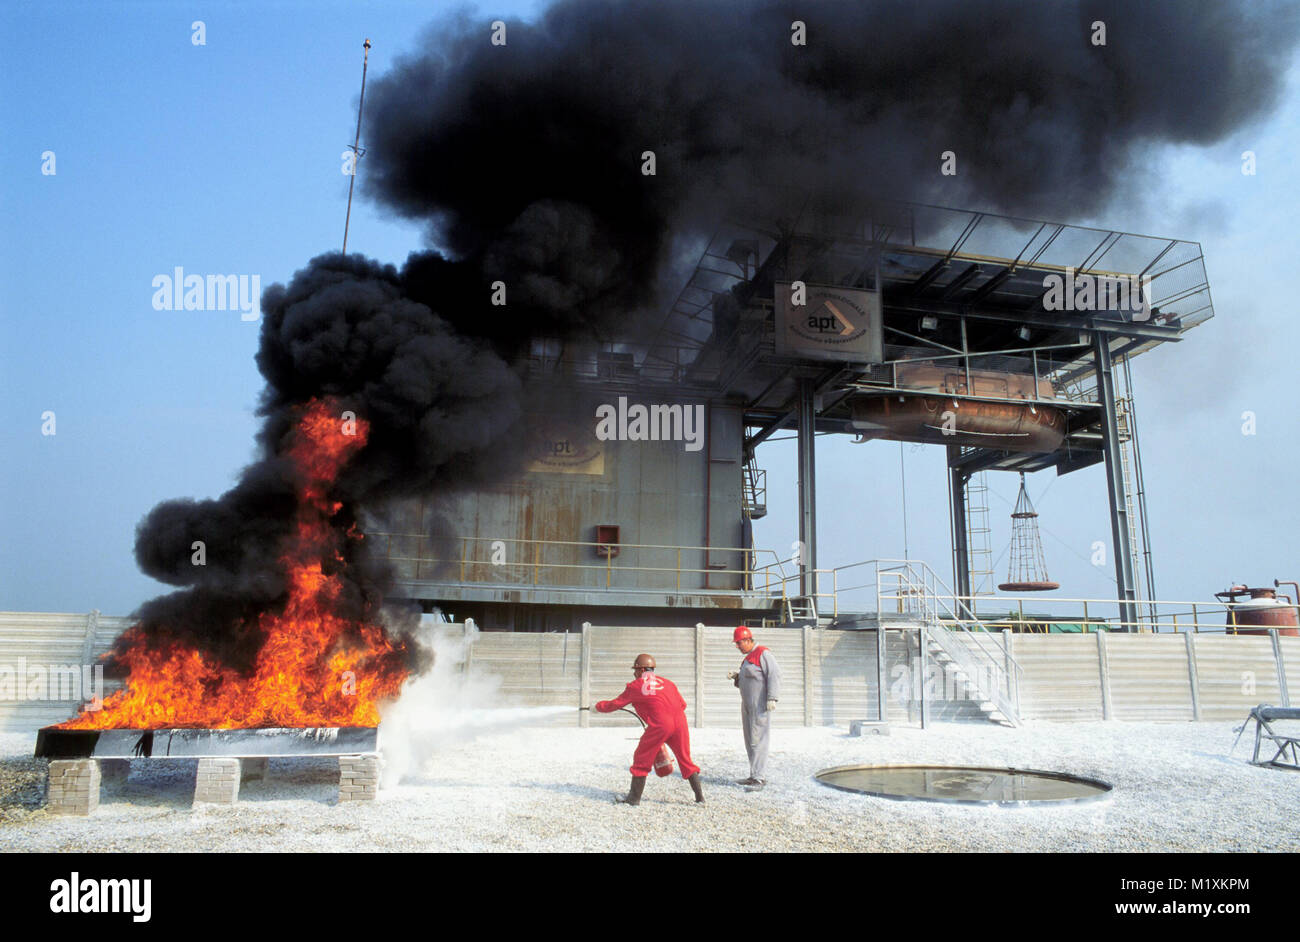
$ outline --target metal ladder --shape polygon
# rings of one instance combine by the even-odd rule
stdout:
[[[993,595],[993,572],[988,503],[988,488],[985,472],[981,471],[970,477],[965,490],[968,558],[971,595]]]
[[[1126,397],[1116,399],[1116,418],[1120,444],[1120,456],[1122,483],[1127,511],[1128,533],[1131,557],[1135,567],[1144,559],[1144,548],[1141,544],[1138,522],[1140,518],[1136,504],[1140,498],[1134,486],[1132,450],[1134,446],[1134,437],[1131,432],[1130,418],[1132,411],[1131,401]],[[1144,590],[1145,580],[1140,577],[1134,579],[1135,600],[1141,602],[1147,594]]]
[[[783,601],[783,614],[787,624],[803,623],[818,624],[818,618],[815,600],[810,597],[786,597]]]
[[[742,471],[742,504],[744,514],[751,519],[759,519],[766,516],[766,473],[764,469],[759,469],[752,454],[749,459],[744,463]]]

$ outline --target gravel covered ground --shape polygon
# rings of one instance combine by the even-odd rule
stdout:
[[[1230,757],[1231,723],[1143,724],[1042,724],[1017,730],[973,725],[939,725],[928,730],[894,729],[891,736],[848,737],[842,728],[776,729],[769,786],[751,794],[730,783],[748,773],[738,729],[693,730],[693,756],[702,767],[707,803],[696,807],[685,781],[651,777],[640,808],[614,805],[613,794],[627,789],[632,729],[516,729],[441,748],[418,777],[381,792],[377,803],[336,804],[336,761],[271,759],[269,781],[245,784],[238,806],[190,808],[196,762],[135,760],[129,782],[120,791],[105,790],[100,807],[90,818],[53,817],[43,810],[45,763],[30,757],[35,736],[0,733],[0,849],[8,851],[339,851],[362,850],[533,851],[1300,851],[1300,774],[1249,766],[1247,736]],[[1001,765],[1072,772],[1105,779],[1116,786],[1113,796],[1094,803],[1047,808],[958,806],[892,801],[835,791],[812,781],[816,770],[835,765],[881,762]]]

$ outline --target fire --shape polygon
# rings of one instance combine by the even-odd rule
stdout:
[[[126,649],[118,657],[128,671],[125,688],[109,697],[99,711],[88,711],[59,726],[68,729],[232,728],[378,726],[378,704],[396,696],[408,672],[404,644],[389,637],[381,625],[349,620],[338,615],[344,541],[364,538],[353,525],[345,532],[332,520],[343,505],[328,498],[330,486],[353,453],[365,446],[369,426],[358,418],[345,425],[334,402],[314,399],[305,406],[286,454],[301,474],[296,529],[280,558],[287,576],[288,596],[282,611],[262,613],[255,628],[264,639],[250,674],[239,673],[205,652],[177,642],[149,642],[138,626],[125,633]]]

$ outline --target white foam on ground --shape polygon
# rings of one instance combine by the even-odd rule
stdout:
[[[891,736],[850,738],[843,727],[775,729],[768,788],[752,794],[729,783],[749,772],[739,729],[692,730],[692,753],[702,768],[707,804],[698,807],[681,777],[649,778],[641,807],[616,806],[611,799],[627,789],[629,761],[639,729],[476,727],[474,739],[451,735],[405,783],[381,790],[379,801],[336,804],[337,765],[324,760],[271,760],[269,781],[244,784],[239,805],[191,811],[194,765],[136,760],[124,792],[108,793],[90,818],[59,818],[26,810],[0,828],[0,848],[17,851],[270,850],[640,851],[1300,851],[1300,774],[1250,766],[1246,739],[1230,757],[1233,723],[1124,723],[1036,724],[1022,729],[943,723],[926,730],[895,728]],[[831,790],[812,779],[817,770],[838,764],[899,762],[1012,766],[1069,772],[1105,779],[1116,786],[1113,797],[1098,802],[1047,808],[975,807],[892,801]],[[31,753],[35,735],[0,735],[0,769]]]

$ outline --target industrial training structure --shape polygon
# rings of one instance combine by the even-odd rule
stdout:
[[[1201,250],[1197,243],[928,206],[891,204],[850,219],[802,209],[779,221],[741,220],[719,227],[669,309],[648,333],[643,325],[612,342],[535,342],[530,378],[571,391],[571,408],[533,417],[526,474],[506,484],[413,502],[388,518],[404,522],[370,534],[400,573],[396,593],[494,630],[573,630],[585,619],[608,625],[695,625],[709,608],[730,622],[842,624],[859,614],[840,611],[817,545],[815,433],[936,444],[948,452],[953,553],[952,595],[967,601],[992,589],[984,472],[1071,472],[1104,462],[1121,628],[1138,625],[1142,600],[1155,598],[1129,363],[1133,357],[1182,335],[1214,315]],[[766,514],[766,487],[757,452],[769,436],[788,428],[798,435],[800,553],[790,560],[753,545],[752,521]]]

